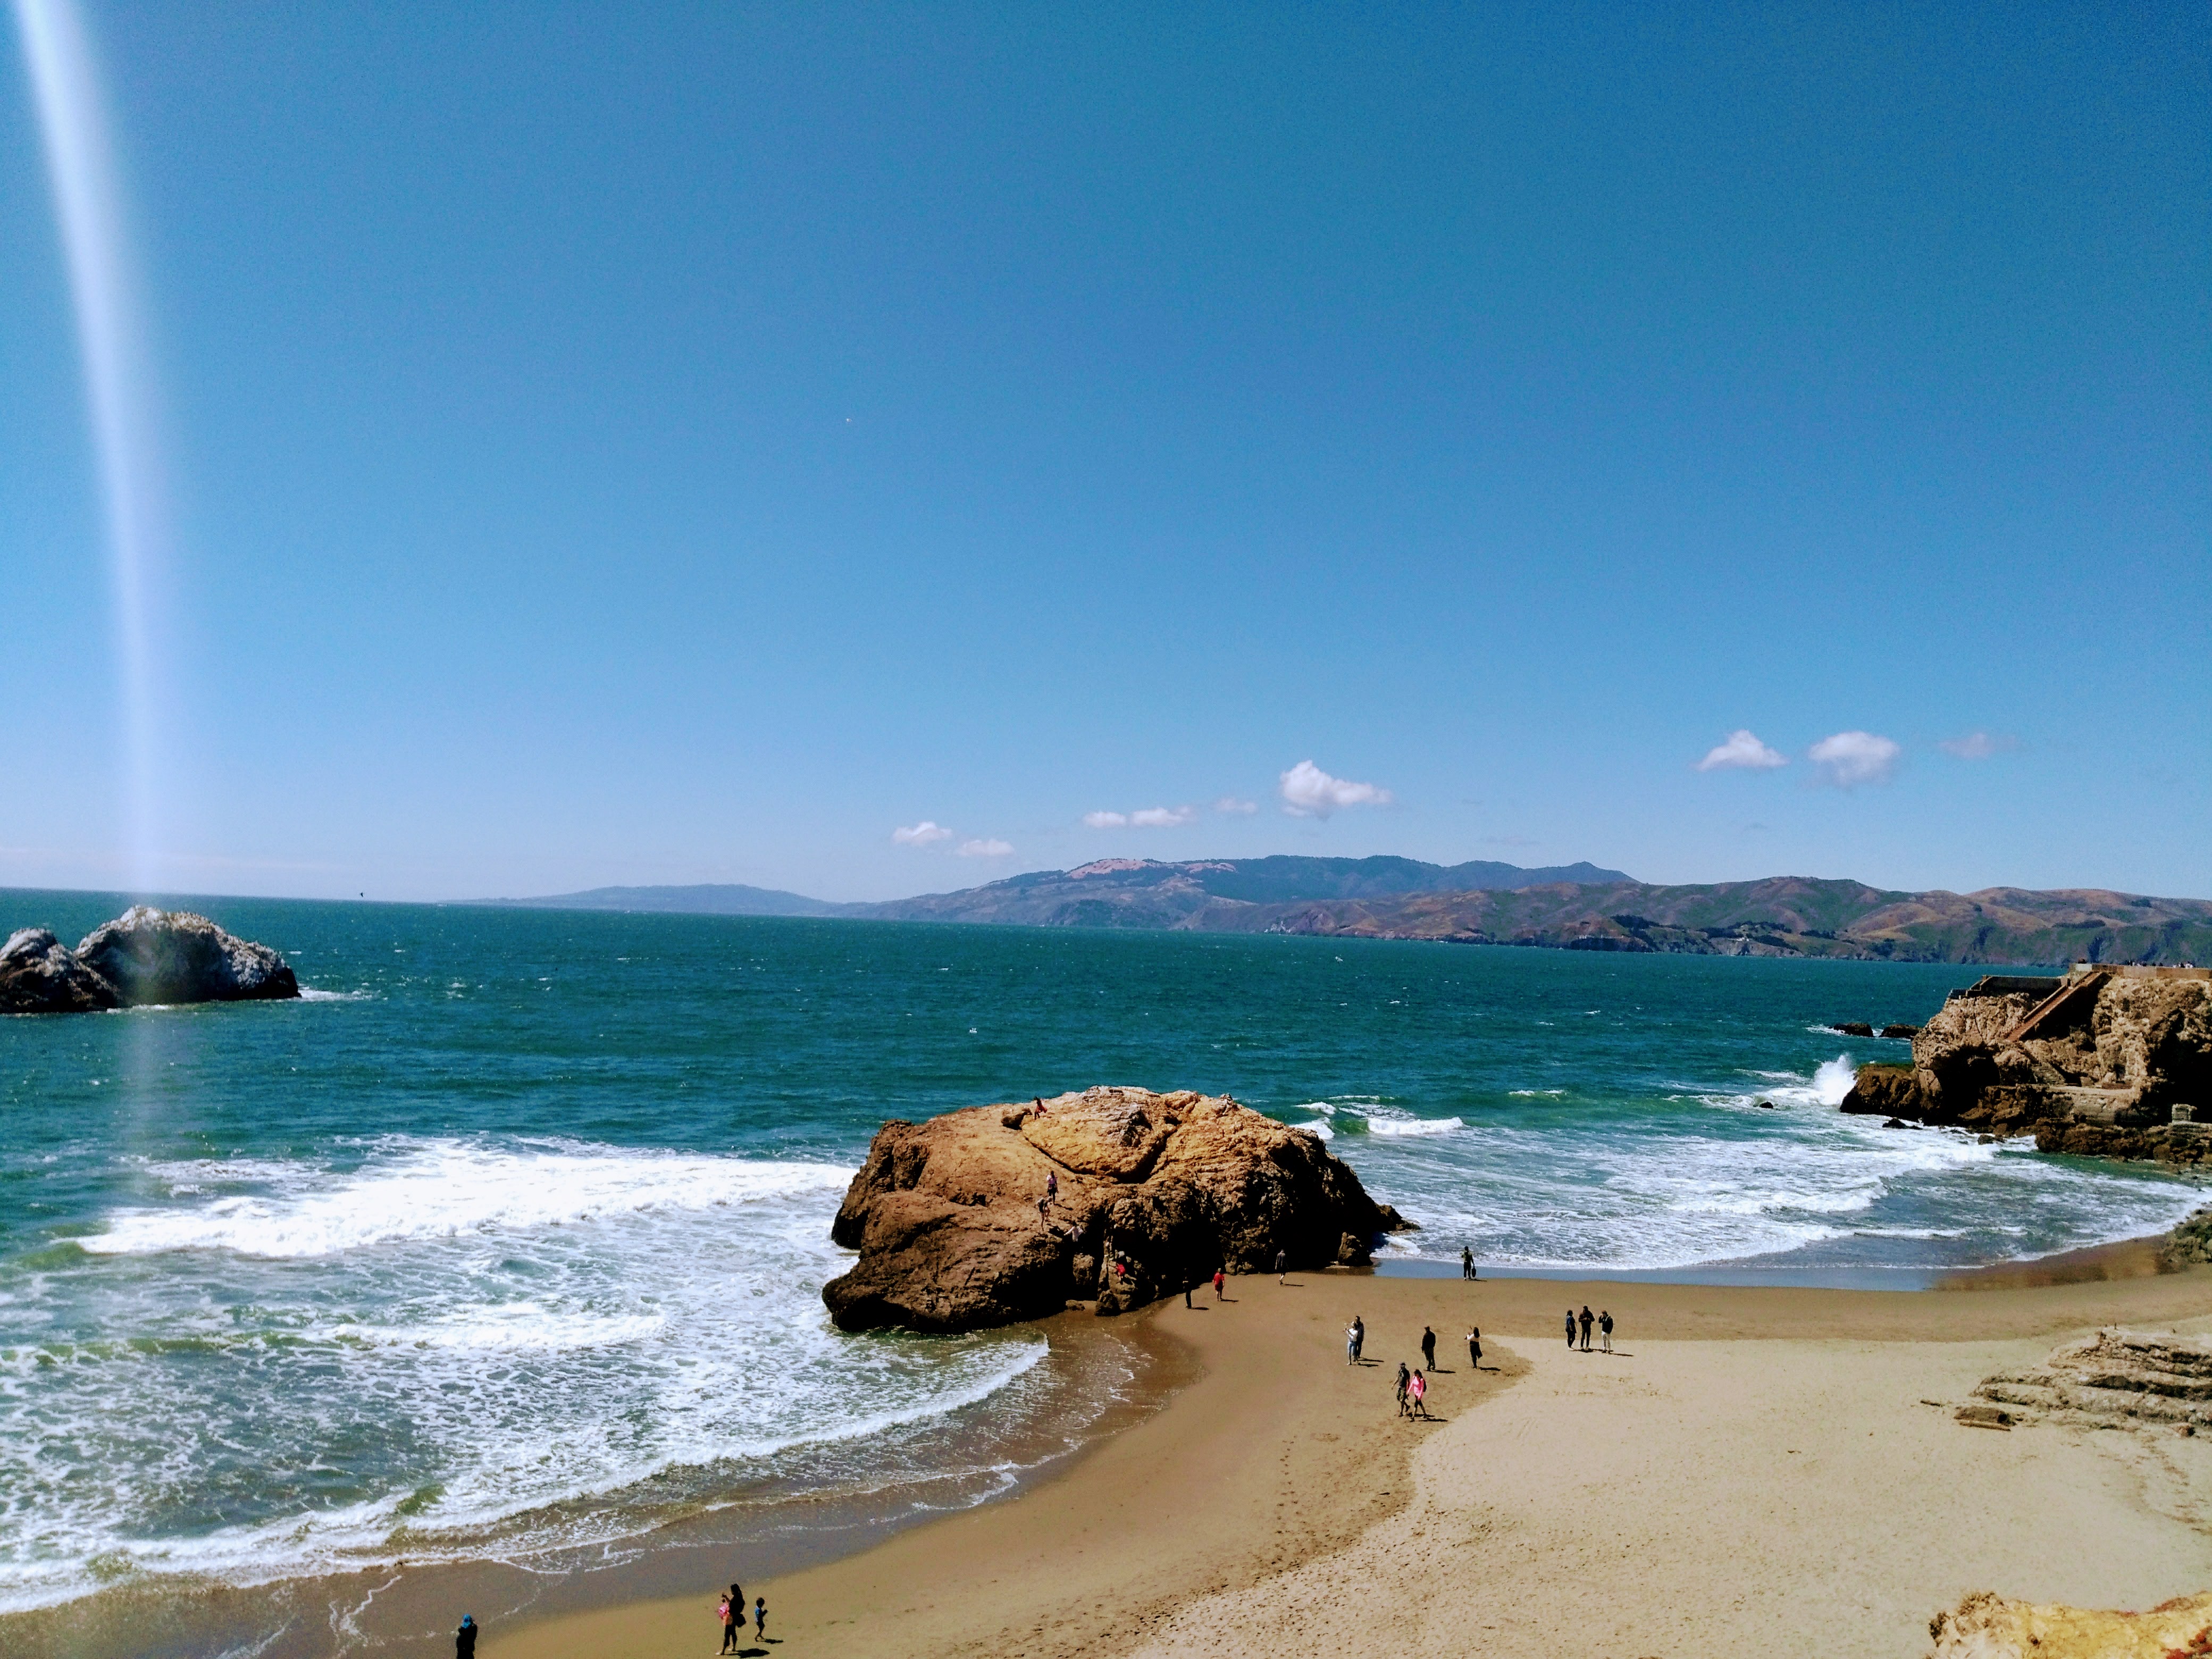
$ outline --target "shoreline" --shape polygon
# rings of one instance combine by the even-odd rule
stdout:
[[[1620,1310],[1622,1342],[1956,1345],[2033,1340],[2114,1320],[2212,1318],[2212,1270],[2166,1268],[2155,1236],[1941,1274],[1923,1287],[1875,1289],[1513,1274],[1476,1280],[1349,1269],[1233,1280],[1223,1305],[1201,1289],[1190,1311],[1172,1299],[1109,1322],[1075,1309],[1041,1323],[1060,1370],[1073,1376],[1112,1346],[1132,1361],[1128,1387],[1073,1443],[1019,1449],[1005,1489],[935,1510],[884,1506],[884,1492],[789,1496],[766,1510],[723,1505],[560,1560],[402,1563],[246,1589],[159,1577],[0,1620],[26,1656],[252,1651],[271,1658],[341,1650],[443,1656],[461,1609],[477,1613],[487,1659],[551,1647],[556,1659],[665,1651],[705,1622],[715,1583],[772,1589],[770,1635],[824,1637],[862,1624],[870,1651],[1067,1653],[1122,1650],[1206,1598],[1237,1594],[1358,1541],[1410,1502],[1414,1446],[1443,1425],[1408,1427],[1393,1415],[1387,1376],[1425,1319],[1439,1340],[1435,1410],[1448,1420],[1483,1410],[1553,1346],[1561,1300]],[[1367,1315],[1374,1365],[1346,1366],[1340,1329],[1353,1310]],[[1465,1320],[1483,1327],[1485,1375],[1465,1374]],[[1021,1590],[1000,1573],[977,1582],[975,1559],[1006,1561]],[[152,1642],[141,1624],[147,1597],[161,1609]]]
[[[1882,1425],[1867,1438],[1909,1428],[1955,1462],[1988,1441],[1919,1403],[1931,1388],[1955,1400],[1990,1369],[2039,1357],[2066,1334],[2109,1322],[2212,1325],[2212,1270],[2155,1271],[2154,1239],[2075,1251],[2057,1267],[1987,1269],[1972,1297],[1962,1284],[1923,1292],[1527,1279],[1439,1280],[1332,1273],[1232,1280],[1228,1306],[1158,1304],[1140,1316],[1160,1337],[1188,1345],[1198,1373],[1158,1412],[1091,1445],[1049,1480],[1016,1496],[903,1532],[865,1551],[769,1581],[740,1575],[771,1607],[769,1632],[787,1652],[1055,1656],[1132,1650],[1157,1639],[1194,1651],[1273,1651],[1296,1616],[1286,1607],[1340,1600],[1348,1582],[1335,1573],[1288,1598],[1281,1588],[1338,1554],[1393,1560],[1393,1540],[1434,1485],[1423,1461],[1449,1441],[1480,1446],[1485,1423],[1505,1424],[1522,1386],[1556,1391],[1559,1365],[1620,1365],[1658,1353],[1713,1386],[1780,1364],[1838,1385],[1837,1353],[1876,1356],[1876,1399],[1853,1406]],[[711,1640],[711,1580],[697,1590],[486,1632],[485,1658],[627,1659]],[[2100,1511],[2096,1520],[2126,1534],[2130,1548],[2095,1565],[2136,1596],[2130,1568],[2212,1579],[2212,1537],[2179,1523],[2134,1516],[2125,1527]],[[1393,1416],[1389,1375],[1425,1320],[1440,1337],[1435,1425],[1407,1425]],[[1621,1356],[1562,1356],[1558,1308],[1605,1296],[1620,1313]],[[1703,1480],[1745,1470],[1692,1444],[1674,1444],[1668,1489],[1693,1496]],[[1340,1328],[1353,1310],[1368,1316],[1372,1366],[1346,1365]],[[1483,1326],[1486,1372],[1468,1376],[1460,1340],[1469,1316]],[[1884,1453],[1865,1462],[1886,1487],[1914,1477]],[[2202,1460],[2212,1492],[2212,1448],[2187,1441],[2185,1455]],[[1949,1595],[1915,1607],[1921,1626]],[[1857,1549],[1846,1536],[1823,1540],[1823,1549]],[[2024,1595],[2040,1588],[2025,1582],[1995,1586]],[[2039,1534],[2024,1548],[2061,1547]],[[2097,1501],[2121,1504],[2106,1481]]]

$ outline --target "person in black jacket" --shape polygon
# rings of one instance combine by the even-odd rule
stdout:
[[[1420,1346],[1425,1357],[1425,1371],[1433,1372],[1435,1369],[1436,1335],[1431,1328],[1425,1326],[1423,1334],[1420,1340]]]
[[[456,1659],[473,1659],[478,1632],[478,1628],[471,1616],[465,1614],[456,1632]]]

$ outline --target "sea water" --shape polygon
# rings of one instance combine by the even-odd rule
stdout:
[[[0,1611],[40,1607],[165,1572],[252,1583],[405,1557],[512,1559],[622,1539],[676,1514],[761,1492],[872,1494],[894,1507],[972,1503],[1017,1475],[988,1436],[944,1429],[1048,1411],[1072,1435],[1097,1407],[1042,1394],[1046,1342],[1030,1328],[948,1340],[835,1332],[818,1291],[848,1261],[827,1232],[845,1185],[883,1121],[1107,1082],[1222,1092],[1316,1133],[1423,1230],[1393,1239],[1386,1260],[1455,1260],[1463,1243],[1488,1267],[1826,1273],[1856,1279],[2033,1255],[2160,1230],[2190,1209],[2196,1188],[2156,1170],[2051,1158],[1951,1132],[1892,1130],[1835,1111],[1857,1062],[1905,1058],[1905,1044],[1840,1037],[1836,1020],[1918,1021],[1974,969],[1637,956],[1301,939],[205,900],[225,926],[284,951],[307,990],[303,1001],[0,1021]],[[0,922],[79,933],[121,908],[113,897],[0,892]]]

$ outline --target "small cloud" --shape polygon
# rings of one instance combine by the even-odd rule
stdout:
[[[1370,783],[1342,780],[1321,770],[1309,758],[1281,774],[1279,787],[1285,812],[1291,816],[1326,818],[1340,809],[1359,805],[1389,805],[1394,799],[1389,791]]]
[[[1970,761],[1990,758],[1999,753],[2010,751],[2020,747],[2017,738],[2008,734],[1993,734],[1979,729],[1961,736],[1940,741],[1938,746],[1946,752],[1958,758]]]
[[[1850,788],[1863,783],[1886,783],[1891,780],[1901,752],[1900,745],[1889,738],[1863,731],[1854,730],[1836,733],[1811,745],[1807,757],[1823,770],[1826,781],[1841,788]]]
[[[1011,844],[1002,840],[977,838],[964,842],[956,850],[956,856],[969,858],[1000,858],[1011,855],[1014,850]]]
[[[1242,799],[1228,794],[1213,802],[1212,810],[1219,814],[1248,816],[1256,813],[1259,809],[1256,802]]]
[[[1176,827],[1194,822],[1199,815],[1196,808],[1188,805],[1173,808],[1159,807],[1137,810],[1126,813],[1107,811],[1094,811],[1085,815],[1083,822],[1092,829]]]
[[[1729,769],[1778,769],[1788,765],[1787,758],[1759,739],[1748,729],[1740,728],[1729,733],[1726,739],[1709,750],[1694,769],[1701,772]]]
[[[925,846],[951,838],[954,831],[929,820],[924,820],[913,826],[894,829],[891,837],[895,843],[909,846]]]

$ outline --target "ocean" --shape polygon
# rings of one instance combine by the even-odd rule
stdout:
[[[1131,1370],[1105,1342],[1073,1376],[1034,1328],[945,1340],[834,1332],[817,1294],[843,1263],[827,1231],[842,1189],[882,1121],[1108,1082],[1220,1092],[1317,1133],[1421,1230],[1393,1239],[1382,1270],[1433,1271],[1469,1245],[1487,1271],[1556,1269],[1917,1285],[1930,1273],[2158,1231],[2192,1208],[2198,1189],[2157,1170],[2058,1159],[1947,1131],[1892,1130],[1835,1111],[1856,1063],[1905,1056],[1905,1044],[1839,1036],[1834,1021],[1919,1021],[1978,970],[1943,966],[1635,956],[1304,939],[224,900],[192,904],[286,954],[308,992],[304,1001],[0,1020],[0,1614],[51,1607],[114,1587],[265,1583],[392,1561],[574,1559],[683,1516],[805,1498],[913,1516],[986,1498],[1109,1414]],[[0,921],[77,935],[123,905],[103,896],[0,891]]]

